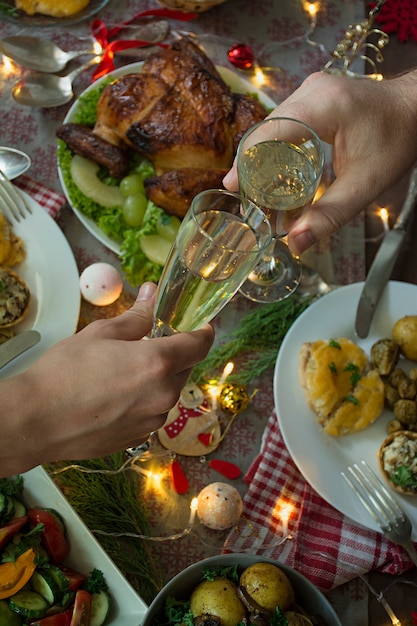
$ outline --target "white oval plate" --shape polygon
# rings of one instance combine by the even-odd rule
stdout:
[[[225,67],[217,66],[217,69],[225,82],[234,93],[257,93],[260,101],[266,108],[272,108],[276,106],[272,99],[255,87],[249,82],[239,76],[234,72]],[[105,246],[116,254],[120,254],[120,244],[115,240],[107,236],[97,225],[93,220],[87,217],[78,209],[72,204],[68,194],[58,161],[58,172],[61,185],[71,207],[78,218],[88,231],[99,241]],[[104,76],[88,87],[81,95],[88,93],[110,77],[115,78],[130,73],[141,72],[143,64],[143,62],[137,62],[122,67]],[[73,122],[82,103],[77,99],[68,111],[63,123]]]
[[[417,313],[417,285],[392,281],[387,286],[380,300],[367,339],[360,339],[355,335],[354,322],[359,299],[364,283],[357,283],[339,288],[313,303],[294,323],[288,332],[279,350],[274,375],[274,399],[280,427],[286,445],[295,463],[307,482],[330,504],[342,513],[356,522],[368,528],[379,531],[377,525],[345,482],[340,473],[351,464],[365,459],[373,470],[383,479],[379,468],[377,455],[381,444],[387,435],[386,425],[394,415],[387,409],[370,427],[359,433],[338,438],[327,435],[321,428],[315,415],[307,404],[298,374],[298,364],[301,345],[305,342],[345,337],[354,341],[369,354],[372,345],[380,338],[389,338],[394,324],[401,316]],[[406,497],[392,490],[393,495],[414,523],[413,539],[417,541],[417,497]],[[401,365],[406,369],[413,365],[403,359]]]
[[[27,283],[31,293],[30,309],[24,320],[13,329],[17,332],[33,328],[41,333],[41,341],[0,370],[0,379],[6,378],[26,369],[54,344],[75,332],[79,316],[80,304],[79,274],[73,254],[68,242],[58,225],[40,205],[27,194],[21,190],[33,213],[18,223],[13,224],[13,232],[23,240],[26,252],[25,260],[12,269]]]

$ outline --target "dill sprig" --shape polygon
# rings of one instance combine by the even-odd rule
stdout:
[[[237,361],[234,371],[228,378],[228,382],[236,384],[246,385],[256,379],[266,370],[274,367],[278,351],[287,332],[295,320],[308,306],[313,299],[301,298],[295,294],[280,302],[265,304],[243,317],[237,328],[224,337],[223,342],[213,347],[204,361],[195,366],[191,376],[192,380],[198,384],[206,383],[208,378],[214,378],[219,370],[223,369],[226,363],[232,359]]]
[[[80,471],[75,468],[70,468],[65,471],[52,476],[72,506],[91,530],[99,530],[108,533],[131,533],[150,536],[151,532],[145,504],[138,495],[139,489],[137,474],[132,471],[124,471],[117,473],[91,473]],[[163,584],[162,570],[152,553],[150,542],[136,537],[119,537],[97,534],[96,538],[110,557],[137,591],[146,603],[150,603]],[[106,457],[73,463],[89,470],[115,471],[119,469],[125,461],[124,453],[120,452]],[[47,466],[46,469],[53,474],[58,469],[72,465],[72,461]]]
[[[0,13],[2,13],[10,17],[17,18],[19,17],[19,12],[17,8],[6,2],[1,2],[0,0]]]

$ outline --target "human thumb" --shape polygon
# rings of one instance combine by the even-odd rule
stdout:
[[[152,327],[152,316],[155,299],[156,290],[157,288],[155,284],[150,282],[146,282],[141,285],[135,302],[132,307],[114,320],[115,325],[117,325],[117,333],[119,339],[130,340],[135,340],[143,337],[148,334]]]

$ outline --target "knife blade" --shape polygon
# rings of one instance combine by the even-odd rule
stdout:
[[[355,322],[355,328],[357,335],[361,338],[367,337],[380,297],[392,273],[403,242],[409,217],[416,203],[417,195],[417,166],[411,173],[406,199],[395,223],[392,229],[386,233],[370,268],[358,303]]]
[[[16,357],[35,345],[40,341],[41,336],[39,332],[35,330],[28,330],[20,333],[0,345],[0,369]]]

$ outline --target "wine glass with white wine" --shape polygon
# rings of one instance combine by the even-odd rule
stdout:
[[[153,337],[160,337],[178,332],[196,330],[211,320],[227,304],[256,265],[271,242],[272,236],[270,224],[263,211],[251,201],[243,202],[238,194],[224,190],[214,189],[201,192],[195,197],[189,210],[183,220],[159,280],[154,311]]]
[[[323,170],[325,157],[320,139],[308,125],[295,119],[282,117],[272,117],[264,120],[249,129],[239,143],[236,158],[240,193],[245,202],[251,202],[262,208],[270,222],[273,234],[272,242],[263,258],[240,289],[241,293],[253,301],[262,302],[270,302],[279,301],[289,296],[297,287],[301,278],[301,261],[292,255],[285,240],[288,232],[288,223],[299,216],[305,208],[311,205],[318,188]]]

